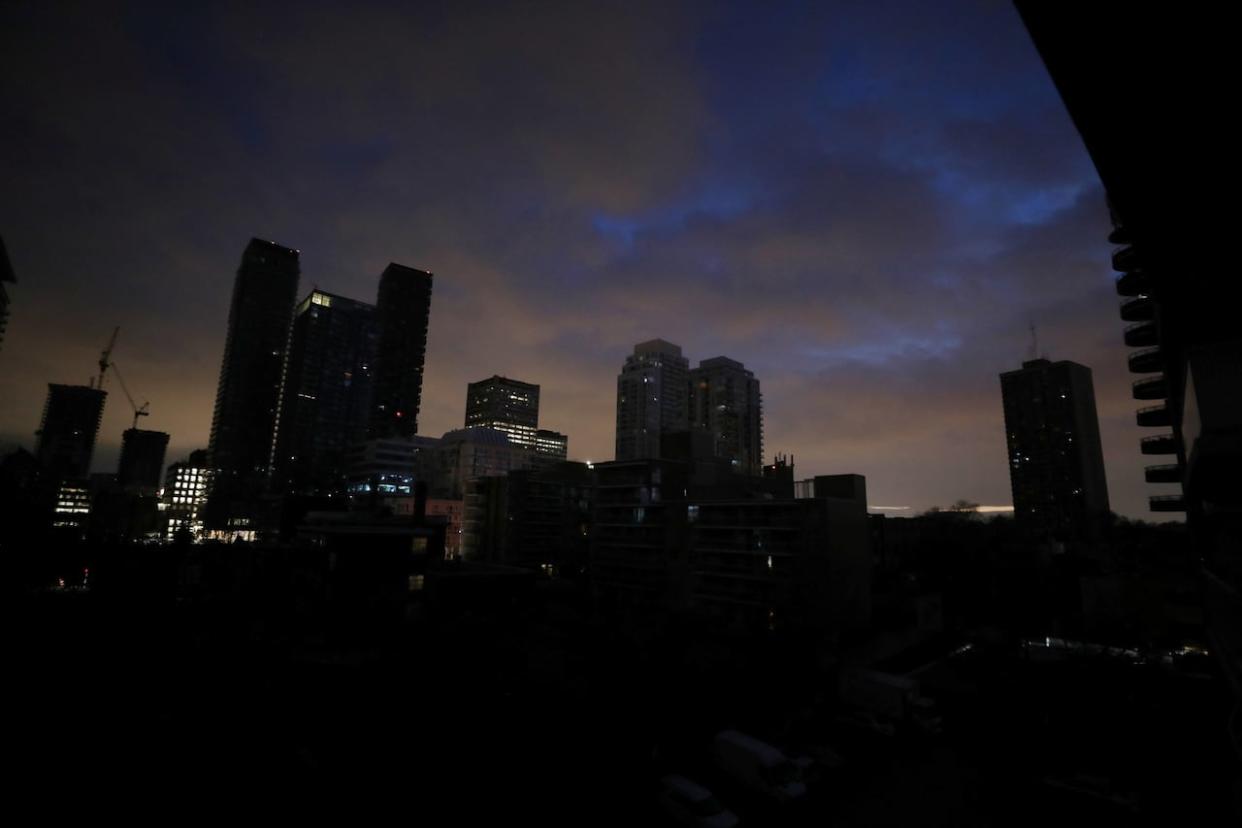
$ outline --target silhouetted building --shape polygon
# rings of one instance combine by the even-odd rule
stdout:
[[[1182,493],[1152,497],[1152,511],[1185,511],[1194,544],[1192,559],[1202,562],[1200,585],[1211,643],[1242,710],[1242,485],[1237,470],[1242,462],[1242,332],[1238,322],[1242,280],[1220,277],[1222,245],[1211,241],[1232,239],[1234,219],[1231,209],[1186,209],[1211,203],[1234,156],[1213,138],[1224,135],[1225,114],[1215,103],[1228,93],[1230,29],[1224,14],[1170,14],[1162,8],[1131,6],[1122,15],[1107,7],[1058,5],[1019,0],[1017,7],[1081,136],[1107,192],[1115,228],[1109,240],[1121,246],[1113,253],[1122,318],[1132,323],[1125,333],[1126,343],[1139,349],[1129,356],[1136,398],[1153,404],[1137,414],[1142,425],[1169,430],[1144,438],[1141,451],[1167,460],[1145,470],[1148,482],[1181,485]],[[1160,61],[1100,61],[1102,44],[1124,44],[1126,48],[1164,56]],[[1242,749],[1242,728],[1231,733],[1235,749]]]
[[[315,289],[297,306],[294,315],[285,367],[272,461],[274,487],[277,492],[309,495],[343,493],[346,487],[347,450],[365,439],[369,423],[377,336],[374,306]]]
[[[195,450],[184,460],[171,464],[166,472],[163,496],[163,501],[166,526],[165,535],[168,539],[175,539],[184,531],[192,541],[200,539],[204,532],[203,511],[206,504],[212,473],[208,463],[208,453],[204,450]]]
[[[866,505],[867,501],[865,476],[854,474],[840,474],[836,475],[822,475],[796,482],[795,487],[795,496],[799,498],[830,498],[856,500]]]
[[[374,395],[369,438],[412,437],[418,433],[417,420],[420,408],[433,277],[431,273],[391,263],[381,275],[376,306],[379,335],[375,366]]]
[[[795,497],[814,496],[810,494],[797,494],[793,475],[794,467],[792,455],[777,454],[773,459],[773,463],[764,465],[762,469],[762,477],[771,485],[775,487],[773,491],[775,497]]]
[[[417,479],[427,483],[431,498],[462,500],[469,483],[481,477],[506,474],[514,469],[527,468],[532,465],[532,454],[528,449],[513,444],[504,432],[481,427],[474,427],[446,432],[436,446],[418,454]]]
[[[741,631],[816,630],[834,635],[866,629],[870,619],[870,534],[865,502],[851,497],[828,496],[805,499],[783,500],[750,499],[694,502],[689,505],[688,537],[690,581],[689,608],[723,626]]]
[[[650,618],[662,612],[673,612],[685,607],[690,573],[686,548],[687,510],[690,464],[684,461],[646,459],[595,463],[596,489],[589,558],[592,586],[602,607],[616,610],[633,620]]]
[[[93,387],[50,384],[40,427],[36,456],[47,477],[52,480],[63,478],[85,478],[89,473],[92,456],[106,398],[107,392]]]
[[[686,431],[689,423],[688,394],[689,364],[678,346],[660,339],[636,344],[633,355],[627,356],[617,382],[616,461],[660,457],[661,436],[666,433]]]
[[[2,345],[9,315],[10,302],[5,283],[15,283],[16,279],[2,237],[0,237],[0,345]]]
[[[699,367],[689,371],[689,427],[706,430],[712,436],[715,455],[729,461],[735,470],[748,474],[759,474],[762,464],[762,440],[763,436],[761,395],[758,379],[739,362],[722,356],[701,361]]]
[[[759,633],[777,630],[812,631],[832,636],[866,627],[869,618],[870,540],[865,500],[827,496],[809,499],[776,496],[768,489],[782,481],[732,473],[729,462],[660,459],[595,464],[596,490],[589,559],[592,585],[603,606],[641,626],[686,611],[736,632]]]
[[[412,495],[422,463],[419,458],[421,454],[439,445],[441,439],[416,435],[411,437],[367,440],[350,447],[347,456],[347,472],[350,494]]]
[[[142,495],[154,495],[160,488],[165,456],[169,438],[168,433],[131,428],[123,433],[121,451],[117,475],[118,486],[125,492]]]
[[[540,428],[536,433],[535,442],[535,453],[534,460],[537,465],[545,465],[567,461],[567,451],[568,439],[567,435],[554,431]]]
[[[586,563],[594,488],[593,473],[584,463],[563,462],[536,469],[515,470],[506,475],[479,478],[467,486],[462,533],[462,554],[469,560],[479,560],[537,568],[549,575],[577,576]]]
[[[485,427],[505,432],[512,444],[534,451],[537,447],[537,439],[540,386],[496,375],[468,385],[465,418],[465,427]]]
[[[208,451],[211,465],[215,470],[208,523],[218,527],[248,526],[253,514],[253,501],[264,488],[269,467],[287,341],[300,272],[298,251],[254,238],[246,247],[234,283],[225,344]]]
[[[1040,537],[1070,538],[1087,536],[1100,528],[1109,516],[1109,500],[1090,368],[1068,361],[1050,362],[1044,358],[1024,362],[1022,369],[1000,374],[1015,517],[1025,530]]]

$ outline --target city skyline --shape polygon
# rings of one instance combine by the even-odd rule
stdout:
[[[738,57],[747,22],[727,10],[695,21],[661,10],[662,27],[621,18],[571,23],[611,26],[606,44],[587,37],[571,50],[582,77],[560,84],[546,20],[516,21],[500,10],[483,16],[463,77],[432,76],[491,105],[514,128],[471,138],[483,112],[442,100],[414,83],[346,105],[351,89],[380,89],[388,59],[348,64],[336,82],[343,96],[310,106],[323,74],[300,80],[287,73],[294,62],[354,35],[305,18],[276,40],[277,61],[233,112],[216,105],[256,44],[225,16],[198,13],[91,31],[89,18],[71,23],[63,35],[71,45],[98,38],[76,64],[53,67],[22,46],[11,54],[34,91],[2,85],[7,98],[37,94],[55,103],[45,111],[22,106],[25,130],[4,140],[8,157],[28,162],[5,176],[34,200],[0,208],[0,226],[18,279],[0,363],[0,442],[31,447],[47,382],[84,383],[112,325],[125,328],[119,347],[129,383],[151,400],[150,428],[171,433],[169,460],[206,445],[237,248],[255,235],[303,250],[300,288],[369,298],[375,275],[390,261],[406,261],[438,274],[419,432],[437,435],[458,426],[465,383],[495,373],[540,383],[544,418],[573,438],[572,458],[612,458],[616,366],[636,341],[665,336],[695,355],[729,354],[764,380],[765,454],[795,453],[800,477],[848,471],[867,474],[872,502],[922,509],[962,498],[991,505],[1009,503],[1003,416],[994,376],[1026,356],[1029,322],[1035,321],[1049,358],[1078,361],[1094,369],[1111,501],[1119,514],[1150,519],[1145,482],[1107,252],[1108,213],[1089,161],[1013,9],[971,7],[940,20],[908,7],[905,26],[888,27],[881,12],[772,16],[752,54]],[[141,171],[122,184],[85,149],[50,162],[39,146],[76,142],[111,88],[130,90],[116,104],[139,124],[163,123],[166,152],[152,155],[138,137],[103,132],[99,145]],[[565,139],[547,135],[480,82],[500,61],[541,82],[525,103],[564,109]],[[357,26],[426,43],[429,65],[461,44],[448,29],[371,10]],[[155,45],[171,28],[194,49],[226,32],[241,48],[235,59],[209,54],[192,71],[151,73],[174,62]],[[93,468],[112,471],[129,414],[115,404],[106,407]],[[170,164],[188,172],[184,195],[151,197]],[[578,112],[581,84],[618,104]],[[130,87],[124,61],[103,72],[109,54],[121,54],[145,70]],[[16,30],[41,32],[54,21],[27,9]],[[405,128],[422,114],[434,115],[438,128],[418,139]],[[122,210],[86,209],[109,187]],[[485,56],[511,29],[525,45]],[[614,60],[619,50],[648,54],[649,66]],[[297,139],[298,129],[325,127],[322,140]],[[714,121],[731,127],[722,144],[711,137]],[[363,128],[391,110],[394,127]],[[866,37],[867,55],[848,45],[852,37]],[[780,113],[763,102],[781,88]],[[78,244],[56,249],[67,231]]]

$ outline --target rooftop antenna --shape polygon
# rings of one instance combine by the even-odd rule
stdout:
[[[1029,327],[1031,335],[1030,356],[1030,360],[1035,360],[1039,358],[1037,330],[1035,324],[1032,319]]]

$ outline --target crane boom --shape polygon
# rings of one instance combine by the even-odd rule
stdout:
[[[119,325],[114,330],[114,331],[106,347],[101,353],[98,363],[99,369],[99,374],[96,387],[102,389],[105,376],[108,368],[112,365],[111,360],[111,354],[114,348],[119,332]]]
[[[137,427],[139,417],[144,416],[149,416],[149,401],[144,401],[141,407],[137,406],[124,381],[118,366],[113,362],[109,362],[121,388],[134,412],[133,428]]]

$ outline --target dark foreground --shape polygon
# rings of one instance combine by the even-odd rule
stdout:
[[[42,592],[17,597],[10,720],[15,723],[10,776],[17,799],[62,809],[165,819],[259,807],[287,811],[339,806],[431,824],[470,822],[485,816],[509,822],[648,825],[666,821],[656,800],[657,779],[672,771],[699,780],[749,824],[880,825],[1039,825],[1085,817],[1111,825],[1228,824],[1236,768],[1225,736],[1228,696],[1210,658],[1184,660],[1172,668],[1101,656],[1035,660],[1018,646],[980,646],[949,656],[959,642],[948,643],[919,670],[924,693],[935,698],[946,720],[942,734],[853,732],[842,724],[823,670],[785,642],[735,642],[689,627],[670,630],[642,648],[628,635],[594,621],[574,591],[541,590],[541,600],[517,616],[410,620],[392,635],[315,636],[242,621],[235,609],[187,605],[140,593]],[[733,726],[791,751],[828,743],[845,759],[799,805],[778,809],[754,800],[718,774],[709,758],[712,735]]]

